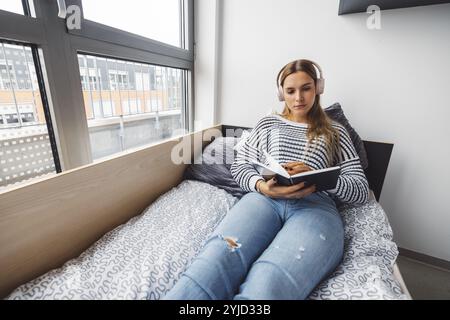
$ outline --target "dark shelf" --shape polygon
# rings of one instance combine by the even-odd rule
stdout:
[[[450,0],[340,0],[339,6],[339,10],[338,15],[341,15],[355,13],[366,12],[368,7],[371,5],[375,5],[379,6],[381,10],[385,10],[403,8],[419,6],[432,5],[450,3]]]

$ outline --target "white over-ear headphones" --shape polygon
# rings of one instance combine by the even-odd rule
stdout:
[[[308,62],[315,66],[318,69],[319,73],[319,77],[316,81],[316,95],[321,95],[324,91],[325,79],[323,78],[322,71],[319,65],[316,63],[310,60],[304,59],[299,59],[301,60],[292,61],[295,63]],[[283,71],[285,70],[286,66],[290,64],[290,63],[286,65],[279,71],[276,81],[277,81],[277,94],[279,101],[285,101],[283,90],[283,89],[279,81],[280,81],[280,77]]]

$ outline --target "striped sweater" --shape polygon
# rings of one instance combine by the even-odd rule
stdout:
[[[330,167],[326,156],[325,141],[323,136],[316,140],[315,147],[306,149],[308,124],[299,123],[288,120],[276,114],[263,117],[256,125],[239,150],[235,160],[231,167],[231,174],[244,191],[256,191],[255,185],[258,180],[263,178],[249,161],[254,160],[264,163],[263,151],[267,152],[280,163],[299,161],[303,162],[314,170]],[[341,159],[334,159],[332,165],[341,165],[341,172],[335,189],[324,191],[344,203],[353,203],[358,204],[365,203],[368,199],[369,185],[347,130],[341,125],[333,121],[333,127],[338,129],[340,135]]]

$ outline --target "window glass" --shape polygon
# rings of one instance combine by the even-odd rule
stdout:
[[[0,10],[3,10],[19,14],[24,14],[24,12],[22,2],[21,0],[1,0],[0,3]]]
[[[138,146],[160,141],[172,137],[176,129],[183,129],[183,110],[182,91],[184,70],[87,55],[79,54],[78,56],[80,75],[87,118],[93,158],[97,159]]]
[[[84,18],[90,20],[139,35],[162,42],[175,46],[180,47],[180,23],[181,19],[180,12],[180,0],[126,0],[126,6],[122,0],[91,0],[82,2]]]
[[[45,118],[44,111],[31,49],[27,46],[6,44],[0,42],[0,174],[0,189],[36,177],[48,174],[55,173],[55,166]]]

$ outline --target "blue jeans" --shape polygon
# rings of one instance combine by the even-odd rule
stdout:
[[[204,247],[175,285],[164,298],[173,300],[246,299],[268,300],[283,299],[289,300],[307,298],[314,288],[337,267],[342,258],[344,243],[344,230],[342,220],[333,200],[323,193],[315,193],[301,199],[273,199],[251,191],[234,205],[207,241]]]

